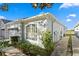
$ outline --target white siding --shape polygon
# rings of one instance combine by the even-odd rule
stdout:
[[[26,29],[26,26],[32,24],[36,24],[37,28],[37,40],[26,39],[26,35],[27,31],[26,33],[27,30],[25,29],[25,39],[32,43],[33,44],[40,45],[38,46],[43,47],[41,39],[42,36],[41,35],[43,31],[45,31],[48,25],[47,24],[47,20],[41,20],[37,21],[31,22],[25,25],[25,27]],[[45,23],[45,28],[44,26]]]
[[[41,37],[42,31],[46,31],[44,30],[49,29],[51,32],[53,37],[53,41],[56,42],[61,39],[61,35],[62,37],[65,31],[65,27],[61,24],[58,23],[60,22],[58,22],[54,19],[53,15],[49,14],[43,14],[45,15],[41,15],[36,17],[36,16],[26,19],[22,20],[23,21],[25,25],[24,26],[24,35],[25,39],[32,43],[33,44],[35,44],[41,47],[43,47],[41,39],[42,35]],[[6,28],[5,26],[6,32],[5,33],[5,37],[8,38],[12,35],[11,34],[15,36],[16,36],[16,34],[17,32],[18,36],[20,36],[20,39],[22,34],[22,30],[21,26],[22,24],[14,22],[11,23],[7,24]],[[26,32],[27,34],[26,26],[31,24],[35,24],[37,28],[37,34],[36,32],[37,36],[36,38],[38,39],[36,40],[26,39]],[[15,34],[14,31],[10,32],[11,31],[7,31],[7,29],[16,28],[16,27],[19,28],[19,32],[15,31],[16,32]],[[18,21],[17,20],[17,22],[18,22]]]
[[[62,38],[66,30],[66,28],[62,25],[55,21],[53,24],[53,36],[54,42],[56,42]]]

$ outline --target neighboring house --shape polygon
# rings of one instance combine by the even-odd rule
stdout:
[[[75,34],[78,38],[79,36],[79,21],[74,28]]]
[[[4,25],[9,22],[12,22],[10,20],[2,19],[0,19],[0,39],[5,39],[5,32]]]
[[[75,33],[73,29],[67,29],[65,33],[66,36],[73,35],[75,35]]]
[[[41,40],[43,31],[47,30],[48,29],[51,31],[52,35],[53,38],[52,38],[54,42],[56,42],[62,38],[66,30],[66,27],[56,20],[56,19],[52,14],[48,13],[43,13],[45,14],[42,14],[35,16],[23,19],[12,22],[7,23],[4,25],[5,31],[5,37],[6,39],[10,39],[16,36],[18,40],[19,39],[22,39],[27,40],[33,44],[39,45],[39,46],[43,47],[42,42]]]

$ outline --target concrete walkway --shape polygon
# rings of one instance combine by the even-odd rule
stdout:
[[[78,39],[75,35],[72,40],[72,46],[73,52],[73,56],[79,56],[79,37]]]
[[[55,47],[53,54],[52,52],[51,56],[66,56],[67,49],[68,41],[69,37],[65,36],[67,37],[64,37],[57,43],[56,48]]]
[[[12,47],[8,47],[1,50],[4,51],[6,56],[25,56],[25,54],[24,54],[18,49],[11,46]]]

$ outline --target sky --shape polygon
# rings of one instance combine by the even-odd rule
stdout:
[[[56,17],[58,21],[65,25],[68,29],[70,29],[74,28],[74,27],[77,23],[79,20],[79,15],[78,17],[79,13],[79,4],[77,3],[54,3],[51,8],[46,8],[42,10],[39,8],[36,9],[32,8],[32,7],[31,3],[9,3],[9,7],[8,11],[4,11],[0,10],[0,19],[3,18],[9,20],[13,20],[11,21],[18,19],[29,17],[30,17],[40,14],[48,12],[52,14]]]

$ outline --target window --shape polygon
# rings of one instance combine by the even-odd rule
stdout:
[[[37,39],[37,28],[36,24],[28,24],[30,25],[26,26],[26,39],[30,39],[35,40]]]
[[[46,21],[41,21],[40,26],[44,27],[44,28],[48,25],[44,22]]]
[[[19,31],[19,29],[17,28],[12,28],[7,30],[9,30],[9,35],[16,35]]]
[[[54,39],[57,39],[58,33],[57,31],[54,31]]]

